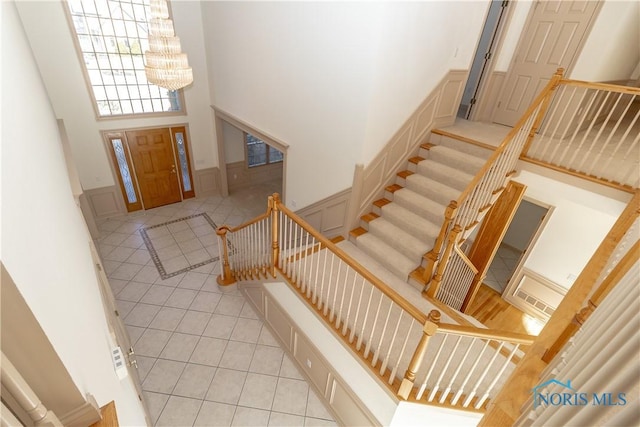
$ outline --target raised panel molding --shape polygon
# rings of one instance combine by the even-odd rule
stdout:
[[[84,193],[95,218],[105,218],[118,215],[122,215],[127,213],[126,209],[122,201],[120,191],[116,185],[87,190]]]
[[[344,234],[348,231],[349,225],[347,221],[351,196],[351,189],[347,189],[295,212],[298,215],[326,237],[331,238]]]
[[[208,197],[218,195],[220,194],[220,172],[218,167],[213,167],[211,168],[203,169],[194,171],[195,178],[196,194],[197,197]]]
[[[352,209],[347,220],[348,224],[356,224],[359,217],[369,210],[372,202],[384,194],[384,188],[395,180],[396,173],[403,169],[407,160],[418,152],[420,144],[424,142],[429,132],[436,126],[446,126],[454,123],[456,115],[468,74],[468,70],[450,70],[434,89],[428,94],[424,100],[372,161],[367,166],[357,165],[354,175],[352,198],[351,205],[358,208]]]

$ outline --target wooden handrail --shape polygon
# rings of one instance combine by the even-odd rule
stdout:
[[[561,84],[594,89],[613,92],[620,93],[635,95],[640,95],[640,88],[633,87],[627,86],[604,83],[591,82],[578,80],[566,79],[561,79],[559,83]]]
[[[591,296],[584,307],[576,313],[572,322],[568,324],[564,330],[549,349],[542,355],[542,360],[548,363],[557,355],[569,340],[575,334],[614,287],[626,274],[637,261],[640,257],[640,241],[636,241],[633,246],[607,276]]]
[[[474,337],[499,341],[505,341],[518,344],[531,345],[537,337],[531,335],[500,330],[480,328],[471,326],[441,323],[438,329],[438,333],[448,333],[463,336]]]
[[[278,203],[277,208],[289,217],[323,245],[339,257],[359,274],[372,284],[409,314],[423,325],[427,320],[427,315],[413,305],[398,293],[367,270],[358,262],[328,239],[318,232],[310,225],[283,204]]]
[[[522,116],[503,140],[502,142],[489,158],[460,195],[457,200],[458,206],[462,206],[470,192],[474,189],[476,185],[489,170],[498,158],[504,151],[510,142],[520,130],[532,114],[545,99],[550,91],[559,83],[563,69],[559,69],[545,87],[535,99]]]
[[[473,270],[473,274],[476,275],[479,271],[472,262],[467,256],[461,249],[458,244],[456,244],[453,249],[454,251],[457,255],[467,266],[472,272]]]

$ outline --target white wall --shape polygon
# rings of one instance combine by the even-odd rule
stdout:
[[[515,179],[527,186],[526,196],[554,207],[549,219],[537,242],[529,254],[524,266],[565,288],[570,288],[575,278],[582,270],[625,207],[626,203],[526,171],[521,171]]]
[[[56,120],[13,2],[2,2],[2,74],[1,78],[2,102],[2,132],[1,137],[2,165],[2,261],[81,393],[92,393],[101,406],[115,399],[120,425],[145,425],[144,413],[130,379],[118,380],[109,354],[113,345],[106,321],[88,244],[90,237],[72,195]]]
[[[227,122],[223,122],[222,128],[225,147],[225,159],[226,163],[230,163],[244,161],[245,157],[244,140],[243,131],[230,124]]]
[[[609,81],[626,80],[630,78],[640,59],[640,1],[612,1],[605,1],[594,25],[586,41],[581,54],[569,77],[573,79],[592,81]]]
[[[82,184],[85,189],[98,188],[115,184],[104,145],[100,135],[101,130],[118,129],[175,124],[188,124],[195,169],[202,169],[218,165],[217,153],[209,99],[209,90],[203,44],[202,21],[200,17],[200,6],[198,2],[180,1],[172,3],[176,32],[181,39],[184,51],[188,54],[194,77],[194,84],[184,90],[187,115],[157,118],[133,119],[96,119],[94,111],[79,59],[75,49],[72,31],[67,21],[62,3],[58,1],[17,2],[18,9],[39,67],[57,118],[64,120]]]
[[[213,101],[215,105],[253,126],[289,144],[287,170],[287,198],[300,208],[351,186],[355,163],[368,163],[450,68],[468,68],[478,38],[488,1],[469,2],[202,2],[202,11]]]

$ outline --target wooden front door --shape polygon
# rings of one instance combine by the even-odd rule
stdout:
[[[521,36],[504,83],[504,89],[492,121],[512,127],[524,113],[535,97],[544,87],[558,68],[569,68],[576,59],[579,48],[583,42],[599,4],[597,1],[538,1],[532,7],[527,24]]]
[[[145,209],[148,209],[181,201],[181,192],[177,172],[171,133],[168,127],[163,129],[152,129],[126,132],[127,141],[134,166],[138,183]]]

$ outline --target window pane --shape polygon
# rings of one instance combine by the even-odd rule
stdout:
[[[125,188],[125,192],[127,197],[128,203],[132,204],[137,202],[137,200],[129,168],[127,163],[123,145],[121,139],[112,139],[112,143],[114,151],[117,161],[121,177]]]
[[[271,146],[269,148],[269,161],[270,163],[274,163],[283,161],[283,153]]]
[[[247,153],[248,161],[248,167],[253,167],[267,164],[267,153],[266,149],[267,145],[261,140],[250,134],[246,134]]]
[[[105,116],[133,113],[139,114],[178,111],[182,110],[177,94],[157,87],[149,83],[144,72],[143,52],[148,49],[148,34],[149,0],[69,0],[66,4],[79,44],[80,53],[84,58],[84,64],[88,71],[89,79],[93,94],[104,94],[101,99],[95,99],[100,116]],[[137,97],[130,91],[124,91],[119,88],[114,97],[112,91],[104,86],[138,85],[140,89],[136,91]],[[88,70],[101,70],[98,74]],[[105,104],[103,99],[109,99],[109,103]],[[143,102],[144,98],[151,102]]]
[[[177,146],[181,172],[184,185],[184,192],[191,191],[191,184],[189,174],[188,162],[187,157],[185,146],[184,137],[182,132],[176,132],[175,137]]]

